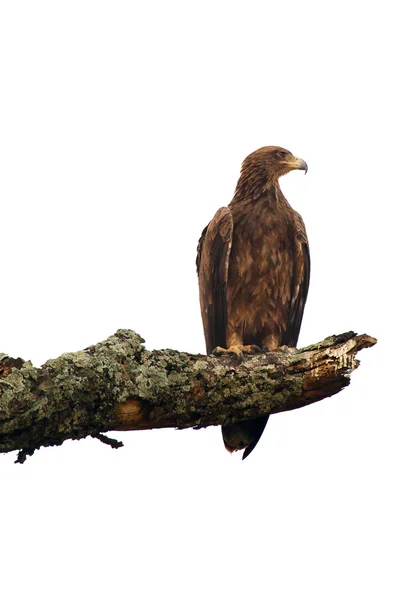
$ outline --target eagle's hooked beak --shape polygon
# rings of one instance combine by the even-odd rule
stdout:
[[[308,166],[306,162],[302,159],[297,157],[294,158],[293,168],[296,169],[300,170],[304,170],[306,175],[308,170]]]

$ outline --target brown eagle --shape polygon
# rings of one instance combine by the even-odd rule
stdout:
[[[304,223],[300,215],[289,205],[278,184],[279,177],[295,169],[307,170],[307,163],[279,146],[268,146],[256,150],[244,160],[234,196],[228,207],[220,208],[203,232],[199,241],[196,263],[199,281],[200,302],[207,353],[251,353],[262,350],[273,351],[282,346],[296,347],[309,285],[310,261],[308,242]],[[267,416],[221,427],[225,446],[229,452],[244,449],[243,459],[247,457],[257,444],[268,420]]]

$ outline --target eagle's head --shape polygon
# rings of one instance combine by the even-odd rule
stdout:
[[[308,168],[306,163],[303,159],[296,157],[289,151],[281,147],[275,146],[267,146],[259,149],[249,155],[243,162],[242,170],[253,169],[264,171],[265,179],[271,181],[276,180],[292,170],[298,169],[307,172]]]
[[[250,195],[254,200],[262,195],[269,186],[277,184],[280,177],[293,170],[298,169],[307,172],[308,168],[306,162],[302,159],[295,156],[289,151],[281,147],[275,146],[266,146],[255,151],[246,157],[242,164],[241,174],[238,183],[235,194],[236,199],[242,198]]]

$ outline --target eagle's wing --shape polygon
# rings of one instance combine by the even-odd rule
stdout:
[[[308,241],[305,226],[302,217],[296,211],[294,220],[295,230],[295,240],[294,247],[295,251],[294,258],[294,266],[291,290],[291,294],[287,324],[287,328],[283,336],[282,344],[291,347],[296,347],[297,342],[299,335],[303,314],[308,292],[310,276],[310,255]]]
[[[227,206],[219,209],[212,220],[203,231],[198,246],[196,263],[199,280],[200,302],[207,353],[211,353],[217,346],[226,347],[227,307],[227,290],[229,261],[232,243],[233,227],[233,221],[231,211]]]

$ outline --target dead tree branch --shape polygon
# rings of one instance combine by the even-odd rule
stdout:
[[[351,332],[327,338],[321,342],[303,349],[261,354],[241,359],[235,356],[215,357],[189,354],[171,350],[147,351],[140,336],[129,330],[118,330],[116,334],[104,341],[79,352],[67,353],[36,368],[29,362],[0,354],[0,452],[19,450],[17,461],[21,462],[41,446],[59,445],[67,439],[78,439],[91,435],[116,448],[122,444],[101,434],[113,430],[131,430],[170,427],[183,428],[225,424],[267,414],[295,409],[334,395],[350,383],[349,374],[360,365],[355,356],[358,351],[374,345],[377,340],[367,335],[357,335]]]

